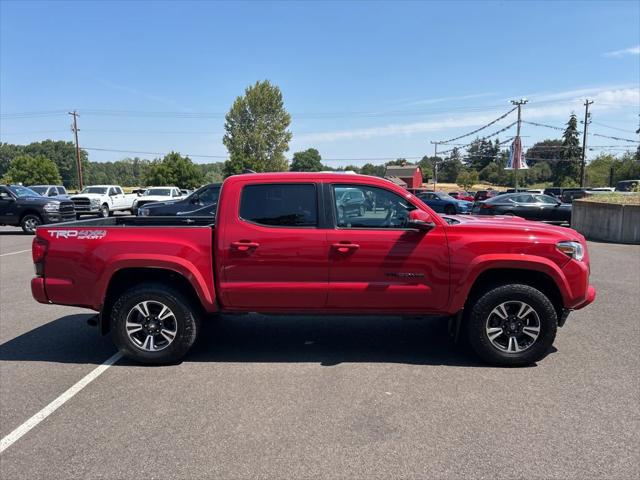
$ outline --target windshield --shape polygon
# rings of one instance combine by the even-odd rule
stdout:
[[[436,192],[436,195],[439,199],[444,200],[456,200],[456,199],[445,193],[441,192]]]
[[[33,187],[28,187],[32,190],[37,193],[41,195],[43,195],[47,192],[48,188],[47,186],[31,186]]]
[[[83,189],[81,193],[98,194],[104,195],[108,192],[106,187],[87,187]]]
[[[20,186],[9,186],[8,188],[17,196],[19,197],[40,196],[40,194],[32,190],[32,189]]]
[[[152,188],[146,190],[143,195],[146,196],[171,196],[171,189],[165,188]]]

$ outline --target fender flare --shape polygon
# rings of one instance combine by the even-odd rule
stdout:
[[[543,273],[552,279],[561,295],[563,304],[568,304],[570,287],[560,267],[549,259],[539,256],[516,254],[488,254],[478,256],[469,264],[456,285],[452,285],[451,295],[450,312],[457,312],[463,309],[466,301],[479,276],[485,272],[498,269],[510,269]]]
[[[102,306],[105,300],[108,288],[115,274],[123,269],[132,268],[138,269],[142,268],[168,270],[180,275],[187,280],[194,290],[202,306],[206,312],[214,312],[218,311],[213,284],[209,287],[206,280],[197,268],[191,262],[179,257],[164,255],[160,256],[156,254],[152,255],[128,254],[124,254],[113,258],[109,263],[108,267],[100,277],[101,280],[97,286],[96,290],[99,296],[94,303],[98,306]]]

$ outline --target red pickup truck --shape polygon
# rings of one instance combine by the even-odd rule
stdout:
[[[217,313],[238,312],[436,316],[449,318],[450,331],[464,333],[479,357],[493,364],[510,366],[530,364],[544,357],[571,310],[583,308],[595,299],[595,289],[589,285],[589,260],[584,237],[571,229],[544,225],[510,217],[438,216],[417,197],[386,180],[377,177],[326,173],[268,173],[231,176],[223,183],[215,219],[180,217],[115,217],[39,227],[32,246],[36,275],[31,284],[33,296],[39,302],[85,307],[98,311],[101,333],[110,332],[117,347],[128,357],[144,363],[173,363],[185,355],[198,336],[201,321]]]

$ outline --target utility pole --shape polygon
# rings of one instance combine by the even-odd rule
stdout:
[[[437,150],[438,142],[432,142],[434,141],[430,142],[434,145],[434,164],[433,169],[434,167],[434,173],[433,190],[436,191],[437,178],[438,174]]]
[[[79,144],[78,137],[77,118],[79,115],[76,110],[68,113],[73,116],[72,132],[74,133],[75,139],[76,153],[77,171],[79,191],[83,189],[83,181],[82,166],[81,162]]]
[[[522,156],[520,135],[521,125],[521,106],[529,102],[527,99],[520,99],[518,100],[511,100],[512,104],[517,106],[517,130],[516,137],[515,141],[518,149],[521,150],[517,154],[521,160]],[[517,192],[518,186],[518,174],[519,162],[514,161],[513,167],[514,169],[514,177],[515,189]]]
[[[586,167],[585,163],[586,159],[587,137],[587,128],[590,123],[589,105],[593,104],[595,101],[589,101],[587,98],[584,103],[585,107],[585,115],[583,123],[584,124],[583,135],[583,139],[581,159],[580,178],[580,186],[584,188],[586,179]]]

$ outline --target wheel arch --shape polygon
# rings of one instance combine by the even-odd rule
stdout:
[[[547,272],[522,268],[488,268],[480,273],[475,279],[469,291],[463,307],[465,311],[475,300],[488,291],[498,286],[512,284],[521,284],[530,286],[540,291],[550,300],[554,307],[559,318],[561,317],[564,306],[562,293],[560,288],[556,282]]]
[[[206,313],[201,301],[196,290],[189,280],[182,274],[173,270],[165,268],[141,267],[132,267],[119,269],[112,275],[106,288],[103,302],[100,314],[100,328],[101,334],[105,335],[110,331],[111,313],[113,306],[120,295],[131,288],[138,285],[142,285],[146,283],[161,284],[173,288],[185,296],[197,311],[196,314],[203,315]]]
[[[38,216],[42,221],[43,217],[42,213],[35,209],[31,208],[30,208],[28,209],[27,209],[22,212],[21,213],[19,217],[19,223],[21,223],[25,216],[31,214]]]

